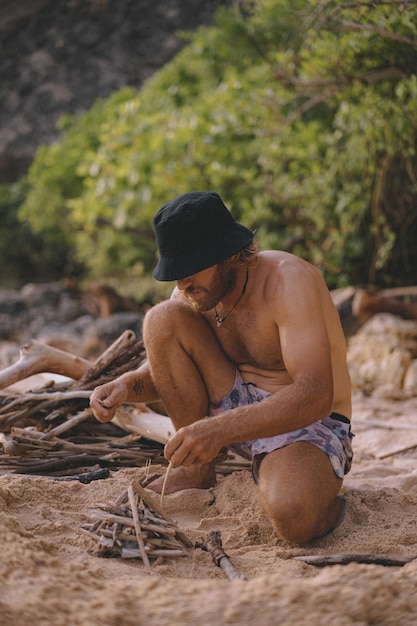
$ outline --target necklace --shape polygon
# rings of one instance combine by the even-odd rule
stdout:
[[[244,283],[242,291],[238,299],[233,306],[229,312],[225,315],[221,317],[219,316],[215,305],[214,309],[215,313],[215,317],[217,328],[219,328],[225,320],[229,317],[240,301],[245,293],[248,281],[248,275],[249,273],[247,268],[246,272],[246,276],[245,283]]]

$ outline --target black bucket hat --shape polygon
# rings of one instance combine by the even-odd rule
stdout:
[[[153,217],[153,227],[160,258],[152,275],[159,281],[172,281],[187,277],[223,261],[245,248],[253,240],[253,233],[241,224],[237,223],[216,192],[206,191],[197,191],[183,194],[163,206]]]

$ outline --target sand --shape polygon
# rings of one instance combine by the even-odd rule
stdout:
[[[91,509],[100,501],[116,498],[127,489],[132,479],[145,476],[145,468],[129,468],[114,472],[110,478],[83,485],[77,481],[55,481],[47,477],[0,476],[0,626],[122,626],[283,624],[287,626],[308,624],[345,626],[371,624],[399,626],[415,625],[417,621],[417,560],[395,567],[353,562],[343,565],[317,567],[293,558],[308,555],[358,554],[417,557],[417,397],[396,402],[355,392],[354,397],[354,465],[344,484],[346,511],[344,521],[334,532],[306,547],[294,547],[277,537],[258,506],[255,488],[248,470],[243,469],[220,478],[217,485],[209,490],[189,490],[166,496],[164,502],[165,511],[193,541],[213,530],[220,530],[224,547],[236,569],[247,579],[231,581],[202,549],[191,550],[186,557],[154,560],[148,570],[139,559],[99,558],[94,542],[80,532],[81,525],[91,520]]]

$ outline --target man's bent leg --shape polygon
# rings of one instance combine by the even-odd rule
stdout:
[[[212,330],[204,318],[187,305],[170,300],[155,306],[146,315],[143,328],[143,337],[154,383],[170,417],[177,430],[209,415],[209,403],[221,399],[232,387],[235,377],[235,367],[227,359]],[[166,493],[192,487],[207,488],[215,483],[214,461],[206,464],[175,468],[170,472]],[[162,479],[148,485],[154,490],[160,492],[162,488]]]
[[[260,464],[258,488],[260,504],[271,521],[277,533],[291,543],[302,545],[327,534],[336,527],[342,515],[344,505],[343,501],[338,495],[342,482],[334,473],[327,455],[316,446],[305,442],[297,442],[267,454]]]

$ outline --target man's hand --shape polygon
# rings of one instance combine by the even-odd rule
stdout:
[[[94,390],[90,398],[90,405],[94,412],[96,419],[101,422],[108,422],[113,418],[118,407],[122,404],[127,401],[128,395],[128,389],[126,384],[116,380],[97,387]]]
[[[219,430],[214,422],[216,418],[211,418],[198,421],[188,426],[180,428],[169,440],[165,447],[164,452],[165,458],[172,463],[172,467],[189,466],[195,463],[205,463],[214,459],[218,454],[224,445],[221,441],[219,435]]]

